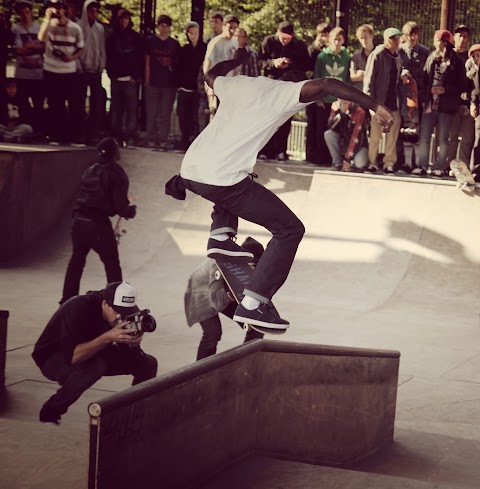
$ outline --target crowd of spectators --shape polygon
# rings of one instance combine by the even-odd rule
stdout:
[[[142,144],[153,149],[166,150],[173,148],[169,139],[171,115],[175,104],[181,133],[176,149],[185,150],[215,114],[219,101],[212,90],[203,84],[203,74],[219,62],[234,58],[239,47],[251,53],[250,61],[227,75],[265,76],[278,79],[290,71],[300,70],[310,78],[333,77],[356,86],[390,109],[395,117],[395,124],[385,138],[379,126],[362,108],[328,96],[307,108],[306,161],[314,165],[329,165],[341,171],[400,172],[423,176],[429,171],[437,178],[445,176],[449,161],[457,156],[471,166],[480,162],[479,136],[480,122],[478,113],[480,44],[470,45],[470,29],[462,24],[452,33],[446,30],[436,30],[431,48],[420,44],[421,29],[414,21],[407,22],[401,29],[390,27],[383,32],[383,43],[374,46],[374,27],[365,23],[357,28],[356,36],[362,48],[351,55],[344,45],[346,36],[342,28],[320,22],[316,28],[316,37],[310,45],[297,38],[292,23],[285,21],[280,23],[276,32],[265,37],[258,52],[248,45],[248,34],[236,16],[210,12],[209,29],[202,41],[199,24],[192,21],[185,26],[186,42],[182,47],[171,35],[173,20],[166,13],[159,16],[156,29],[141,35],[134,29],[131,12],[123,8],[116,9],[108,23],[98,21],[100,4],[95,0],[86,0],[78,13],[72,0],[49,0],[42,25],[32,18],[32,5],[26,0],[20,0],[14,5],[18,20],[12,27],[5,14],[0,14],[0,81],[3,87],[0,102],[0,138],[9,142],[27,142],[36,138],[54,145],[69,143],[75,146],[96,145],[101,137],[111,135],[123,146],[133,147]],[[291,127],[292,118],[282,125],[259,154],[259,159],[287,160],[287,142]],[[15,79],[5,79],[8,51],[15,57]],[[101,79],[105,70],[110,80],[110,105]],[[145,126],[145,137],[139,138],[141,124]]]

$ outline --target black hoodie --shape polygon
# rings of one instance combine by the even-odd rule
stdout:
[[[138,81],[143,78],[144,66],[144,44],[141,35],[134,31],[130,24],[125,30],[121,30],[117,25],[106,41],[106,68],[108,75],[111,79],[116,79],[122,77],[130,76]]]
[[[181,47],[180,51],[178,71],[179,83],[179,87],[194,91],[197,91],[197,78],[205,57],[207,45],[200,39],[194,48],[189,39],[189,43]]]

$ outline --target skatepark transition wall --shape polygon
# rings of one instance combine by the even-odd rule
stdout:
[[[194,486],[242,458],[254,454],[318,465],[344,466],[369,456],[393,440],[400,353],[396,351],[349,348],[266,340],[256,340],[131,388],[88,406],[91,419],[89,469],[89,489],[131,488],[144,489],[155,487],[159,483],[163,489],[186,489]]]
[[[96,150],[55,149],[43,146],[0,145],[0,229],[2,229],[2,238],[0,242],[0,261],[16,256],[34,243],[36,239],[45,234],[65,213],[65,208],[70,208],[79,187],[80,178],[84,170],[95,161]]]

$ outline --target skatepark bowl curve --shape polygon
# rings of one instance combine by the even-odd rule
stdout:
[[[288,204],[305,224],[306,231],[288,280],[275,297],[275,306],[292,325],[286,335],[264,344],[305,344],[323,348],[349,348],[400,351],[394,439],[374,455],[341,467],[320,466],[254,453],[214,475],[202,488],[426,488],[480,488],[480,340],[478,303],[480,280],[480,192],[467,194],[455,188],[454,182],[332,172],[297,163],[262,162],[255,166],[260,181]],[[73,189],[59,208],[51,209],[53,198],[67,188],[74,189],[79,167],[70,175],[66,172],[43,193],[39,189],[34,194],[56,220],[20,253],[0,262],[1,310],[9,310],[5,388],[0,414],[0,488],[85,489],[88,477],[89,427],[88,406],[118,393],[129,392],[130,377],[104,378],[90,389],[63,415],[61,427],[38,422],[38,412],[43,402],[54,393],[58,386],[43,377],[30,358],[33,345],[57,306],[71,249],[69,231]],[[157,321],[157,331],[144,337],[143,348],[158,358],[160,380],[186,369],[195,369],[243,352],[244,331],[227,318],[222,318],[223,334],[218,355],[192,366],[201,335],[200,326],[187,327],[183,309],[183,296],[190,273],[204,258],[210,222],[211,204],[189,192],[185,201],[178,201],[164,195],[164,183],[180,169],[182,154],[123,149],[121,162],[130,177],[130,192],[139,209],[136,219],[125,222],[119,249],[124,279],[139,287],[141,308],[149,308]],[[82,277],[81,293],[104,287],[104,269],[97,256],[90,254]],[[266,246],[270,235],[262,227],[240,220],[239,241],[250,235]],[[14,146],[0,145],[0,203],[5,204],[7,153],[15,151]],[[89,153],[60,148],[57,156],[65,167]],[[313,413],[305,403],[297,414],[308,419]],[[271,417],[279,415],[283,403],[272,403]],[[197,412],[197,429],[206,420]],[[37,165],[54,165],[58,163],[38,160]],[[327,406],[330,401],[328,397],[316,401]],[[166,488],[160,479],[152,488]],[[30,197],[18,193],[16,202]],[[21,157],[14,173],[18,178]],[[281,382],[286,372],[278,369]],[[236,412],[224,412],[225,417],[234,416]],[[359,393],[366,387],[358,383]]]

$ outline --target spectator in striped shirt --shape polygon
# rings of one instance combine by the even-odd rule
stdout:
[[[38,37],[40,41],[45,43],[44,70],[44,78],[49,109],[49,136],[51,145],[59,145],[61,140],[72,140],[74,146],[85,146],[82,140],[83,124],[83,115],[82,99],[77,90],[78,86],[76,72],[77,67],[76,61],[83,52],[84,43],[82,29],[66,17],[67,7],[63,0],[50,0]],[[68,120],[65,105],[68,101]]]

